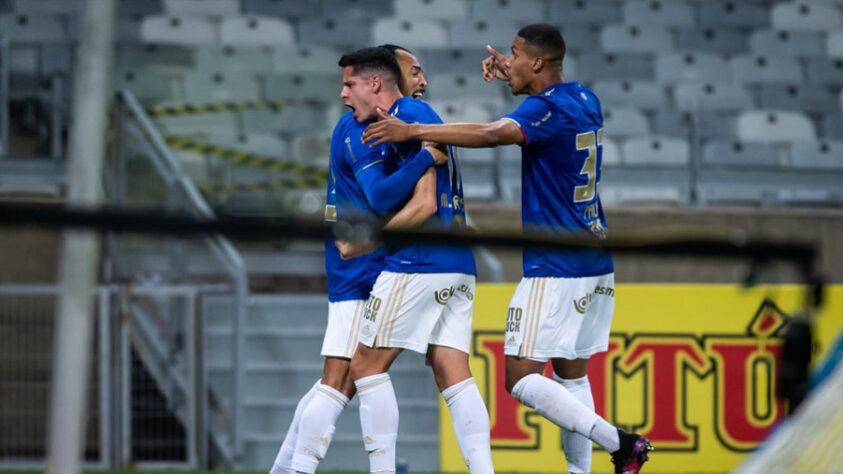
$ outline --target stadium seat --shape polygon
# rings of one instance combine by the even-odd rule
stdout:
[[[819,56],[824,56],[823,38],[819,33],[808,31],[768,30],[757,30],[750,34],[749,41],[749,47],[751,52],[756,55],[764,55],[769,57],[784,56],[804,57]]]
[[[218,36],[217,26],[208,19],[197,17],[184,17],[164,15],[152,15],[144,18],[141,23],[141,37],[143,41],[149,43],[195,45],[216,43]]]
[[[750,168],[759,167],[780,167],[781,161],[779,150],[771,144],[761,143],[719,140],[713,140],[705,144],[702,155],[704,165],[746,167]]]
[[[390,17],[394,16],[394,9],[392,0],[323,0],[322,4],[322,16],[326,18],[340,19],[345,21],[352,20],[370,20],[381,17]],[[305,3],[303,2],[293,2],[296,3]]]
[[[560,30],[566,43],[566,48],[567,52],[593,54],[597,50],[596,46],[599,45],[600,37],[600,27],[596,25],[578,24],[568,24],[561,26]]]
[[[656,109],[665,107],[668,103],[666,97],[664,89],[657,84],[646,81],[608,80],[599,80],[594,83],[593,90],[600,99],[601,103],[604,107],[624,105],[635,106],[644,109]]]
[[[712,1],[708,0],[700,3],[700,8],[699,12],[700,24],[706,27],[712,27],[719,28],[723,27],[738,28],[754,28],[767,26],[770,23],[769,12],[765,6],[741,0],[724,0]]]
[[[71,77],[72,63],[74,59],[73,48],[68,44],[45,44],[40,49],[40,59],[39,64],[40,74],[44,76],[51,76],[55,74],[60,74],[67,78]]]
[[[546,17],[545,4],[540,0],[473,0],[471,7],[471,18],[476,20],[493,21],[499,20],[504,18],[510,21],[520,22],[525,24],[534,23],[537,19]]]
[[[649,136],[631,138],[623,143],[622,150],[625,163],[631,165],[687,165],[690,161],[690,147],[687,140],[675,137]]]
[[[417,51],[413,51],[419,60],[423,69],[425,75],[441,72],[472,74],[479,74],[481,61],[486,58],[488,54],[483,46],[479,47],[475,45],[471,47],[461,48],[430,48]]]
[[[696,53],[686,52],[684,53],[670,53],[659,56],[656,60],[656,78],[659,83],[666,84],[671,84],[679,82],[729,82],[732,78],[731,70],[727,61],[712,53]]]
[[[602,138],[602,165],[612,167],[620,165],[622,162],[622,157],[620,148],[616,141],[604,134]]]
[[[323,166],[327,168],[330,158],[330,150],[331,134],[327,132],[322,133],[297,133],[292,140],[290,159],[309,166]]]
[[[147,0],[143,1],[125,0],[121,0],[118,4],[118,18],[124,18],[131,17],[139,19],[144,16],[151,15],[156,15],[163,14],[164,12],[163,0]]]
[[[497,81],[490,83],[485,82],[479,74],[429,74],[427,78],[429,85],[428,91],[431,100],[441,101],[464,100],[475,101],[490,106],[497,106],[502,105],[504,89],[509,89],[504,83]]]
[[[785,84],[802,83],[801,67],[795,59],[776,56],[739,55],[730,59],[734,78],[737,83],[744,84],[773,83]]]
[[[138,44],[142,42],[141,29],[142,20],[140,16],[129,18],[118,18],[115,31],[115,42],[118,44]],[[71,30],[70,34],[72,38],[79,38],[78,31],[79,17],[72,17],[69,23]]]
[[[0,14],[6,14],[12,12],[13,10],[12,0],[0,0]]]
[[[473,102],[463,101],[448,101],[431,101],[429,105],[438,113],[443,122],[447,123],[464,122],[485,123],[494,120],[489,110],[481,105]]]
[[[742,183],[738,184],[732,183],[720,184],[722,183],[702,183],[698,188],[699,201],[706,206],[728,206],[761,207],[776,201],[775,190],[764,187],[757,184],[749,185]]]
[[[256,76],[226,71],[222,68],[207,70],[196,70],[189,73],[185,76],[185,100],[192,103],[209,103],[235,101],[254,101],[260,99],[260,86]]]
[[[690,4],[683,2],[677,2],[669,0],[664,1],[660,0],[631,0],[623,3],[623,13],[624,23],[645,26],[690,27],[694,25],[694,12]]]
[[[843,86],[843,58],[836,59],[822,58],[812,58],[807,61],[807,78],[809,84],[826,86],[839,87]]]
[[[830,32],[827,37],[826,44],[826,50],[829,57],[836,58],[843,58],[843,32]]]
[[[0,18],[0,29],[11,44],[32,43],[64,42],[68,40],[68,35],[65,26],[57,16],[43,15],[2,15]]]
[[[449,44],[454,47],[465,48],[474,47],[485,52],[485,45],[488,44],[503,54],[508,55],[510,46],[519,28],[517,22],[497,20],[493,21],[479,20],[467,20],[448,22]]]
[[[364,24],[337,18],[306,18],[299,22],[297,28],[299,45],[328,46],[346,48],[362,47],[372,45],[372,30]]]
[[[313,132],[323,127],[331,127],[336,123],[326,124],[323,111],[315,107],[307,106],[291,106],[276,110],[251,110],[242,112],[242,119],[243,129],[250,132],[295,134]]]
[[[447,30],[441,22],[429,20],[411,20],[390,18],[376,20],[372,28],[373,44],[380,44],[388,43],[397,44],[410,48],[421,47],[446,47],[451,46],[447,40]]]
[[[338,102],[340,92],[342,88],[341,72],[338,66],[334,74],[277,74],[265,76],[266,100],[291,99],[323,99],[330,102]]]
[[[196,67],[200,70],[219,68],[229,72],[239,72],[246,74],[273,73],[273,50],[265,47],[247,46],[215,46],[203,46],[195,48]]]
[[[84,7],[84,2],[81,0],[75,0],[25,1],[17,0],[14,4],[14,10],[16,14],[29,15],[67,15],[82,14]]]
[[[484,148],[458,148],[457,152],[465,199],[484,200],[494,200],[497,196],[495,173],[496,149]]]
[[[177,16],[212,16],[217,17],[240,16],[240,0],[164,0],[164,9],[167,14]]]
[[[641,135],[650,135],[651,132],[649,123],[646,116],[638,109],[631,107],[603,107],[604,131],[604,137],[609,136],[616,139],[622,139],[630,136]]]
[[[618,23],[622,22],[622,12],[618,3],[611,0],[554,0],[549,2],[548,19],[552,24],[561,24],[563,29],[567,25],[600,25]],[[567,35],[564,40],[568,41]]]
[[[271,53],[273,57],[272,62],[275,73],[290,74],[328,74],[335,75],[339,73],[340,69],[337,64],[338,61],[341,56],[340,52],[332,48],[320,47],[281,47],[272,49]]]
[[[654,71],[653,60],[647,55],[642,54],[584,53],[578,62],[579,69],[576,79],[581,82],[589,82],[599,79],[654,80]]]
[[[829,139],[843,139],[843,113],[835,112],[836,113],[825,114],[822,119],[822,125],[823,137]]]
[[[823,87],[771,84],[763,84],[760,90],[760,106],[763,108],[801,111],[810,112],[833,112],[839,110],[835,95]]]
[[[601,40],[604,51],[618,53],[665,53],[673,50],[673,39],[671,33],[666,27],[629,25],[610,25],[603,28],[601,32]]]
[[[319,3],[312,1],[290,1],[268,0],[243,0],[243,13],[247,15],[269,16],[287,18],[293,18],[298,19],[316,16],[320,13]]]
[[[160,73],[153,70],[134,70],[116,69],[113,75],[113,82],[115,89],[131,91],[141,103],[153,103],[158,102],[176,97],[181,93],[180,81],[172,76]]]
[[[828,5],[817,2],[811,2],[797,1],[799,2],[778,3],[771,8],[771,19],[773,28],[792,30],[800,29],[818,31],[830,31],[843,29],[843,22],[839,9],[833,5]]]
[[[689,139],[697,138],[704,139],[730,139],[735,137],[735,118],[733,114],[716,111],[707,111],[683,112],[672,109],[668,109],[655,112],[653,123],[655,135],[679,137]]]
[[[156,117],[152,120],[164,135],[191,137],[198,141],[207,141],[214,137],[231,135],[238,132],[238,124],[236,114],[228,112],[220,113]],[[168,102],[160,102],[156,105],[167,105]]]
[[[230,45],[270,46],[295,44],[295,39],[292,26],[284,20],[279,18],[249,16],[251,17],[231,17],[222,19],[220,27],[220,40],[223,45]]]
[[[290,146],[288,142],[277,135],[269,133],[215,133],[209,135],[205,141],[210,144],[223,147],[274,157],[285,160],[290,160]]]
[[[464,20],[469,18],[469,2],[465,0],[394,0],[395,13],[395,17],[399,19],[407,19],[418,20],[422,19],[441,20]]]
[[[778,189],[776,193],[778,200],[777,204],[782,205],[796,207],[828,207],[837,208],[841,206],[841,199],[843,199],[840,192],[835,190],[823,189],[817,189],[813,187],[805,188],[799,188],[795,187],[787,189]]]
[[[679,50],[699,51],[712,52],[727,55],[741,54],[747,52],[748,48],[746,36],[738,29],[722,27],[724,28],[682,29],[678,30],[677,45]]]
[[[197,66],[196,51],[190,47],[174,45],[161,45],[150,44],[146,45],[121,45],[116,48],[115,63],[116,69],[120,71],[133,71],[148,70],[154,72],[168,74],[184,74]]]
[[[682,83],[675,86],[674,97],[677,108],[684,111],[709,110],[739,110],[753,108],[754,104],[750,92],[742,86],[731,83]]]
[[[791,144],[791,163],[794,168],[817,168],[826,169],[843,170],[843,140],[821,140],[817,141],[796,141]]]
[[[789,111],[763,110],[756,110],[752,111],[744,111],[738,115],[736,125],[738,138],[743,141],[784,142],[799,140],[812,140],[816,138],[816,132],[813,124],[809,118],[802,113]]]
[[[8,61],[12,83],[17,78],[22,77],[26,77],[29,82],[40,74],[40,48],[33,46],[29,47],[17,47],[10,50]]]

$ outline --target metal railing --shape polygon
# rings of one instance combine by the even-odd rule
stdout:
[[[163,138],[133,94],[127,91],[121,91],[117,94],[115,106],[115,143],[112,150],[117,154],[115,161],[121,170],[125,170],[125,161],[122,156],[122,140],[127,132],[144,142],[147,157],[170,190],[181,196],[186,211],[197,217],[212,219],[214,214],[189,177],[183,171],[178,161],[168,148]],[[233,358],[232,443],[232,454],[236,457],[242,450],[242,432],[240,423],[242,413],[241,387],[244,383],[243,363],[244,355],[244,326],[249,294],[247,273],[242,257],[228,239],[218,234],[204,236],[203,240],[212,253],[220,262],[233,283],[235,312],[233,323]],[[125,176],[117,178],[117,194],[125,193]]]

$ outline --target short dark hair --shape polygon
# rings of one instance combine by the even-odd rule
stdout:
[[[410,50],[404,47],[398,45],[392,44],[386,43],[388,44],[384,44],[377,46],[383,48],[384,48],[388,50],[394,54],[399,50],[404,51],[408,53],[413,54]]]
[[[391,79],[397,84],[401,81],[401,71],[395,57],[394,53],[385,48],[379,47],[367,47],[343,55],[338,62],[338,65],[343,68],[351,66],[354,75],[359,75],[367,73],[379,73],[384,80]]]
[[[548,61],[556,60],[563,61],[566,49],[564,40],[559,29],[551,25],[545,24],[531,24],[523,28],[518,32],[518,36],[524,38],[526,44],[538,48]]]

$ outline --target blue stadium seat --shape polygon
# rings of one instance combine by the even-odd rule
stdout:
[[[771,144],[766,143],[744,142],[729,140],[712,140],[705,144],[702,156],[704,165],[739,167],[753,168],[758,167],[781,167],[781,159],[779,150]]]
[[[794,58],[748,55],[741,55],[731,58],[731,64],[735,81],[742,84],[777,83],[789,84],[802,82],[801,66]]]
[[[429,82],[428,92],[430,100],[441,101],[468,100],[483,104],[490,107],[500,106],[504,100],[504,89],[509,89],[504,83],[497,81],[490,83],[485,82],[478,73],[471,74],[429,74],[427,78]]]
[[[773,28],[791,30],[800,29],[816,31],[831,31],[843,29],[843,21],[840,10],[835,5],[829,5],[818,2],[809,2],[800,1],[796,2],[778,3],[771,8],[771,19]]]
[[[670,32],[666,27],[629,25],[611,25],[603,27],[601,34],[601,40],[604,51],[619,53],[665,53],[674,50],[673,38]]]
[[[738,138],[743,141],[782,142],[805,140],[814,140],[817,135],[813,124],[809,118],[802,113],[790,111],[764,110],[743,111],[738,115],[736,125]]]
[[[394,11],[393,2],[389,0],[323,0],[322,5],[322,16],[326,18],[331,18],[340,19],[345,21],[354,20],[370,20],[381,17],[389,17],[394,16]]]
[[[271,46],[295,44],[293,28],[286,20],[279,18],[250,16],[248,17],[233,17],[223,18],[220,25],[220,42],[225,45]]]
[[[236,72],[230,72],[220,67],[215,69],[194,70],[185,75],[185,101],[196,103],[209,103],[233,101],[252,101],[260,99],[260,84],[255,76]]]
[[[604,129],[604,137],[609,136],[616,139],[622,139],[630,136],[643,135],[651,135],[650,125],[646,116],[639,110],[633,107],[603,107]]]
[[[250,15],[271,16],[296,19],[305,18],[316,16],[320,13],[319,3],[311,0],[243,0],[243,13]]]
[[[829,139],[843,139],[843,113],[837,112],[825,114],[822,119],[822,137]]]
[[[335,73],[330,75],[322,74],[277,74],[266,76],[265,81],[265,96],[266,100],[287,99],[323,99],[333,102],[338,102],[341,88],[342,90],[341,71],[338,66]]]
[[[472,45],[474,46],[463,48],[428,48],[413,52],[419,60],[425,74],[448,73],[479,74],[481,69],[480,65],[482,60],[489,56],[484,46]]]
[[[677,84],[674,90],[674,97],[677,108],[685,111],[708,110],[740,110],[753,108],[754,104],[750,92],[745,88],[737,84],[729,83],[702,83],[695,82]]]
[[[418,20],[423,19],[446,20],[464,20],[469,18],[469,3],[465,0],[394,0],[395,16],[400,19],[409,19]]]
[[[769,57],[784,56],[804,57],[825,56],[823,39],[820,33],[807,31],[765,30],[757,30],[750,34],[749,41],[749,48],[752,53],[758,55],[764,55]]]
[[[478,20],[493,21],[499,20],[504,18],[510,21],[514,21],[527,24],[536,22],[538,19],[546,17],[545,3],[541,0],[473,0],[471,7],[471,18]]]
[[[817,141],[796,141],[791,144],[791,163],[794,168],[815,168],[839,170],[843,171],[843,140],[821,140]]]
[[[210,16],[217,17],[240,16],[240,0],[164,0],[164,9],[167,14],[178,16],[182,15],[187,16]]]
[[[631,138],[625,141],[622,146],[624,162],[631,165],[688,165],[690,161],[690,146],[687,140],[675,137],[653,136]]]
[[[622,12],[620,7],[617,2],[610,0],[554,0],[549,2],[548,21],[554,24],[561,24],[563,28],[567,25],[602,25],[622,22]]]
[[[566,50],[575,53],[579,53],[594,54],[597,50],[597,46],[600,40],[600,27],[596,25],[575,24],[562,25],[560,29],[566,43]]]
[[[723,27],[754,28],[767,26],[770,22],[769,13],[768,9],[764,6],[755,4],[741,0],[721,0],[715,1],[707,0],[700,3],[700,8],[699,12],[700,24],[707,27]]]
[[[826,44],[826,50],[829,57],[836,58],[843,58],[843,32],[830,32],[827,37]]]
[[[301,45],[328,46],[347,48],[353,48],[373,45],[371,28],[363,20],[355,21],[349,21],[337,18],[309,18],[300,20],[297,27],[298,41]]]
[[[843,58],[834,59],[822,58],[812,58],[807,61],[807,75],[808,83],[816,85],[839,87],[843,86]]]
[[[289,74],[325,74],[336,75],[340,69],[337,64],[338,61],[341,56],[340,52],[332,48],[322,47],[278,47],[271,50],[272,58],[273,70],[278,73]]]
[[[810,112],[833,112],[839,110],[835,95],[823,87],[788,85],[766,84],[761,86],[760,95],[760,106],[763,108],[801,111]]]
[[[615,106],[624,105],[635,106],[644,109],[657,109],[666,107],[668,104],[664,89],[660,86],[652,82],[644,81],[610,80],[599,80],[594,83],[593,91],[597,94],[604,106]]]
[[[579,59],[577,80],[581,82],[589,82],[600,79],[654,80],[654,70],[653,61],[648,55],[638,54],[620,54],[608,53],[604,54],[594,53],[586,53]]]
[[[392,18],[377,19],[372,27],[373,44],[391,43],[401,45],[408,48],[421,47],[450,47],[446,28],[441,22],[432,20],[412,20]]]
[[[484,20],[468,20],[464,21],[453,21],[448,23],[449,43],[452,47],[465,48],[473,47],[485,52],[485,45],[489,44],[503,54],[508,55],[510,46],[519,28],[516,22],[505,20],[488,21]]]
[[[738,29],[724,27],[720,28],[712,28],[694,29],[679,29],[677,36],[677,45],[680,50],[701,51],[712,52],[727,55],[741,54],[747,52],[748,48],[746,36]]]
[[[694,25],[694,12],[690,4],[683,2],[677,2],[669,0],[664,1],[660,0],[631,0],[623,3],[623,9],[624,23],[645,26],[652,25],[657,26],[680,27],[690,27]]]
[[[659,56],[656,60],[656,78],[659,83],[666,84],[671,84],[679,82],[730,82],[732,78],[731,68],[726,60],[713,53],[699,53],[685,52],[683,53],[670,53]]]
[[[229,72],[239,72],[246,74],[273,73],[273,50],[264,47],[248,46],[212,45],[214,46],[202,46],[195,48],[195,61],[197,70],[215,69],[219,68]]]
[[[4,15],[0,16],[0,29],[11,44],[32,43],[66,42],[69,38],[64,24],[58,16],[44,15],[25,15]]]
[[[207,19],[198,17],[187,17],[164,15],[153,15],[142,18],[141,26],[141,36],[144,42],[150,43],[191,45],[212,44],[216,42],[218,38],[217,25]]]

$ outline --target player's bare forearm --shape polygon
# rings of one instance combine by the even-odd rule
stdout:
[[[363,141],[373,146],[386,142],[400,142],[412,139],[417,139],[457,146],[473,148],[493,147],[501,145],[518,144],[523,144],[523,135],[518,125],[509,120],[499,120],[495,122],[487,123],[422,124],[409,124],[394,118],[387,120],[381,120],[370,125],[363,134]]]
[[[414,189],[412,197],[403,208],[390,219],[384,227],[384,229],[413,229],[420,226],[437,211],[436,196],[436,191],[435,170],[430,167],[425,174],[417,183]]]

